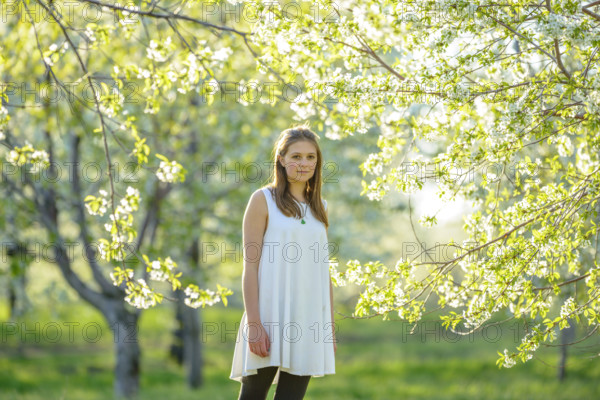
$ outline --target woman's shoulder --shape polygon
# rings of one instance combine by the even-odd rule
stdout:
[[[266,185],[256,190],[266,195],[271,195],[272,198],[273,196],[274,198],[276,189],[271,185]]]
[[[264,186],[260,188],[255,190],[252,194],[250,198],[250,202],[258,202],[266,206],[266,205],[268,201],[267,196],[270,195],[272,196],[272,188],[269,186]]]
[[[265,192],[269,192],[272,190],[270,186],[264,186],[255,190],[252,194],[252,196],[262,196]]]
[[[263,191],[263,187],[254,191],[250,197],[248,203],[247,210],[252,213],[256,213],[260,215],[266,215],[268,211],[268,205],[266,197]]]

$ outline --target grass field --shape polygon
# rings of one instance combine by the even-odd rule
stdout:
[[[596,338],[570,351],[567,378],[562,382],[556,381],[557,348],[542,348],[533,360],[509,369],[499,369],[495,364],[498,351],[515,346],[516,324],[501,325],[499,329],[460,338],[442,333],[437,322],[429,321],[411,336],[406,326],[399,322],[368,319],[358,320],[344,319],[339,321],[336,374],[311,379],[305,399],[312,399],[596,399],[600,398],[600,358],[589,358],[598,351]],[[2,344],[0,352],[0,396],[2,400],[109,399],[113,398],[113,340],[108,327],[97,312],[82,304],[67,304],[51,311],[36,311],[14,324],[2,322]],[[202,323],[217,333],[204,337],[204,386],[197,390],[187,389],[185,382],[185,371],[168,358],[167,352],[172,341],[170,334],[175,325],[173,314],[168,306],[146,311],[140,321],[140,343],[142,348],[140,400],[182,399],[236,399],[240,384],[229,379],[236,330],[242,313],[241,309],[227,308],[220,305],[202,310]],[[0,304],[0,321],[7,321],[7,304]],[[273,384],[269,397],[275,392]],[[69,325],[73,331],[69,338]]]

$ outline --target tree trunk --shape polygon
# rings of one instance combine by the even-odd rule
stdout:
[[[114,393],[117,398],[131,398],[137,395],[139,390],[140,364],[140,348],[138,338],[138,327],[139,313],[126,311],[124,301],[115,300],[109,302],[108,307],[111,308],[106,316],[113,333],[117,360],[115,370]]]
[[[178,312],[181,316],[182,326],[183,354],[183,361],[187,374],[186,378],[189,388],[197,388],[201,386],[203,382],[202,371],[203,362],[202,361],[202,344],[200,340],[200,319],[198,310],[187,306],[184,302],[185,294],[181,289],[176,291],[178,300],[177,304]]]
[[[53,241],[58,244],[55,247],[55,258],[66,280],[79,294],[82,298],[101,312],[108,322],[113,333],[117,361],[115,371],[114,392],[117,398],[131,398],[137,395],[139,388],[140,366],[140,348],[138,340],[138,321],[142,311],[138,309],[131,311],[126,309],[127,304],[123,298],[122,288],[112,287],[120,292],[115,293],[97,292],[93,290],[85,283],[80,278],[71,268],[70,262],[62,238],[58,235],[53,235]]]
[[[567,344],[573,341],[575,334],[575,321],[569,317],[568,321],[570,326],[560,331],[561,340],[560,353],[560,359],[558,369],[557,377],[559,381],[563,381],[566,375],[566,366],[568,354],[568,346]]]
[[[169,355],[179,366],[183,366],[183,318],[181,314],[181,307],[176,306],[176,311],[175,315],[176,323],[176,327],[173,331],[173,342],[170,347]],[[176,298],[180,299],[179,298],[176,292],[175,294]]]
[[[27,244],[19,241],[12,241],[7,248],[7,254],[10,266],[8,276],[9,320],[15,319],[24,314],[30,306],[30,302],[27,296],[26,288],[27,282],[26,269],[29,263]]]
[[[179,364],[183,364],[187,374],[186,375],[187,383],[189,388],[197,388],[201,386],[203,382],[202,371],[203,364],[202,355],[202,343],[200,339],[200,321],[199,310],[190,307],[185,304],[185,293],[181,290],[177,290],[174,294],[177,299],[175,316],[177,321],[177,328],[173,333],[174,342],[171,347],[170,354]],[[186,254],[186,258],[189,262],[190,269],[195,269],[199,262],[199,241],[196,236],[191,240],[191,244]],[[197,220],[193,224],[200,224]]]

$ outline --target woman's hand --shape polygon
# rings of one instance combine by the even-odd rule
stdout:
[[[250,350],[253,353],[262,357],[268,356],[270,351],[270,343],[268,335],[262,323],[258,322],[248,322],[248,339]]]

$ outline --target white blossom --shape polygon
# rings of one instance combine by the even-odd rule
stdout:
[[[576,306],[575,302],[573,297],[569,297],[564,303],[561,308],[560,313],[560,317],[563,318],[568,318],[571,313],[575,310]]]
[[[156,173],[156,175],[160,181],[165,182],[176,182],[176,174],[180,172],[180,168],[174,160],[168,163],[162,160]]]
[[[504,351],[504,363],[503,365],[505,368],[509,368],[513,367],[516,363],[514,359],[509,356],[508,351],[506,348]]]
[[[232,49],[228,47],[224,47],[214,52],[212,58],[214,61],[223,62],[227,61],[228,59],[233,53]]]
[[[127,302],[137,308],[147,309],[148,308],[156,305],[156,299],[153,294],[152,290],[148,287],[144,279],[141,278],[137,280],[139,284],[140,288],[139,293],[132,291],[127,287],[126,290],[127,295],[125,298]]]
[[[89,27],[88,26],[84,32],[86,36],[87,36],[90,41],[96,41],[96,39],[94,31]]]

